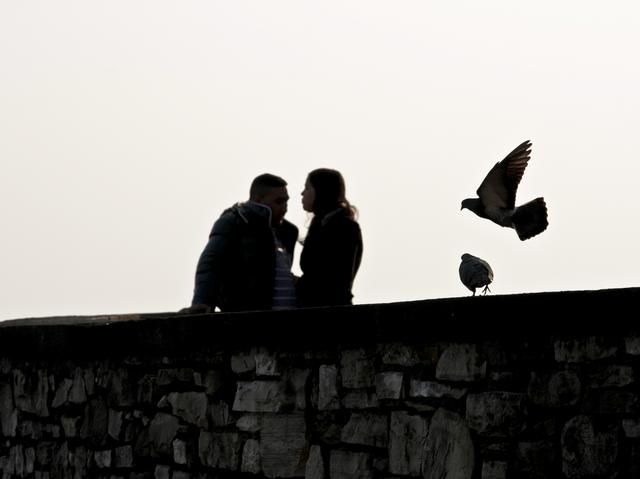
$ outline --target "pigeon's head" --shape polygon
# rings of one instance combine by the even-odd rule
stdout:
[[[462,201],[460,209],[460,210],[467,209],[471,209],[471,205],[473,204],[474,199],[470,198],[468,198],[463,200]]]
[[[466,253],[461,256],[461,260],[464,261],[472,258],[472,255],[471,255],[467,253]]]

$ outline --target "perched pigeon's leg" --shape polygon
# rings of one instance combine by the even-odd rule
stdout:
[[[475,288],[474,287],[472,296],[475,296],[476,292]]]
[[[483,290],[482,292],[485,296],[487,292],[491,292],[488,285],[486,285]]]

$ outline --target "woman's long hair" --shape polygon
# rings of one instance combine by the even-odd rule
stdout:
[[[346,197],[346,190],[344,178],[340,172],[334,169],[320,168],[310,172],[307,179],[315,191],[315,198],[313,208],[314,220],[320,220],[327,214],[340,208],[344,209],[351,218],[357,219],[357,210],[354,206],[350,204]]]

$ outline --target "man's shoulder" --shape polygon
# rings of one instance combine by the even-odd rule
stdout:
[[[290,222],[285,219],[280,226],[280,228],[283,233],[283,234],[295,236],[297,238],[299,232],[298,228],[294,224]]]
[[[227,234],[233,231],[238,227],[239,223],[242,219],[240,214],[238,204],[226,209],[215,222],[212,228],[211,232],[211,236],[215,234]]]

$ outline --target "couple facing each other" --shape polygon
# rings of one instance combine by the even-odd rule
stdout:
[[[352,285],[360,264],[362,253],[362,237],[355,210],[346,199],[344,178],[337,170],[322,168],[310,172],[301,195],[303,210],[313,214],[300,257],[301,276],[297,278],[290,272],[299,228],[284,219],[289,198],[286,180],[274,175],[263,174],[255,178],[251,184],[249,201],[237,204],[223,212],[212,228],[208,242],[199,259],[196,270],[194,294],[191,306],[182,312],[213,312],[216,307],[223,312],[233,311],[263,310],[352,304]]]

